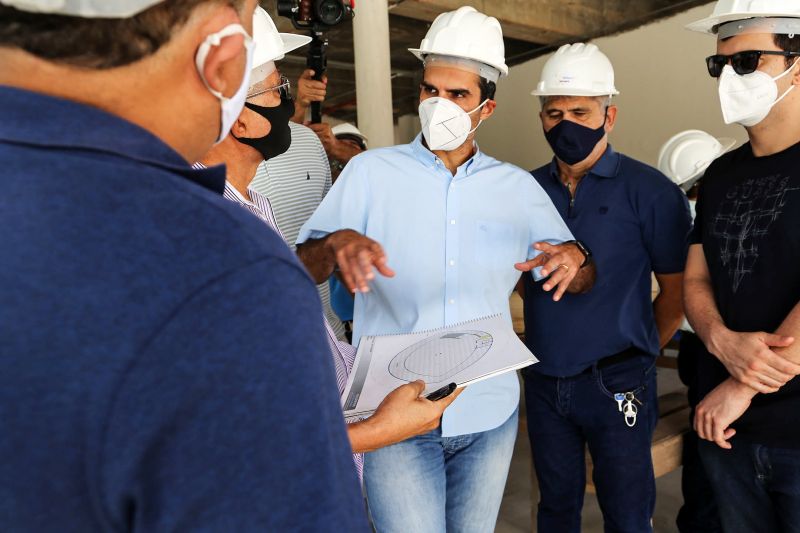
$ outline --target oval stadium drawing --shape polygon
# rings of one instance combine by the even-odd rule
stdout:
[[[446,381],[477,362],[486,354],[492,345],[493,336],[485,331],[466,331],[442,333],[431,336],[408,347],[394,357],[389,364],[389,371],[391,375],[401,380],[410,382],[418,379],[422,379],[429,383],[437,383]]]

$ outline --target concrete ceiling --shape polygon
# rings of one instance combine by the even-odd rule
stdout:
[[[420,74],[420,62],[406,49],[418,46],[434,18],[440,13],[456,9],[463,5],[470,5],[500,21],[504,31],[507,65],[512,66],[550,52],[565,43],[588,40],[629,30],[702,4],[708,4],[711,0],[422,0],[359,0],[364,1],[388,1],[390,17],[392,92],[395,117],[416,112]],[[322,112],[340,119],[355,122],[356,102],[352,23],[347,21],[325,34],[329,41],[328,56],[329,93]],[[281,62],[281,70],[294,82],[305,67],[305,48],[296,53],[290,54]],[[295,32],[289,20],[276,15],[275,0],[261,0],[261,4],[273,17],[280,31]]]

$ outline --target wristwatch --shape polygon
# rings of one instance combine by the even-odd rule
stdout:
[[[592,263],[592,253],[590,249],[581,241],[577,240],[566,241],[561,244],[575,244],[578,249],[584,256],[584,261],[581,265],[580,268],[587,266]]]

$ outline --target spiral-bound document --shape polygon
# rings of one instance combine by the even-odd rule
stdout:
[[[519,339],[508,322],[500,315],[493,315],[437,329],[399,335],[364,336],[360,341],[354,365],[342,397],[343,412],[347,418],[363,417],[375,411],[386,395],[399,386],[417,380],[425,380],[427,394],[453,382],[462,387],[507,372],[528,366],[538,361]]]

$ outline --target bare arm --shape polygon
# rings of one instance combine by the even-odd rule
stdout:
[[[684,301],[687,318],[709,351],[723,363],[731,376],[754,390],[764,393],[774,392],[800,372],[800,365],[779,355],[773,348],[784,348],[793,344],[793,338],[782,335],[779,329],[776,333],[760,332],[735,332],[726,327],[717,308],[712,289],[710,276],[704,253],[701,245],[697,244],[690,247],[684,279]]]
[[[347,429],[354,454],[372,451],[430,431],[438,427],[444,411],[464,389],[458,389],[447,397],[437,401],[430,401],[421,396],[425,388],[425,382],[416,381],[397,388],[387,396],[373,415],[364,421],[348,424]]]
[[[653,303],[656,326],[659,334],[659,345],[662,349],[675,334],[681,324],[683,317],[683,272],[673,274],[655,274],[660,291]]]
[[[735,430],[729,426],[743,415],[758,392],[733,378],[729,378],[708,394],[698,406],[695,417],[695,428],[701,438],[715,441],[721,448],[730,449],[732,445],[727,441],[735,435]],[[800,304],[798,302],[775,333],[793,338],[800,336]],[[800,363],[800,343],[794,343],[786,347],[781,347],[774,350],[777,355],[795,363]]]
[[[311,239],[297,246],[297,253],[299,258],[318,285],[328,279],[333,272],[335,265],[339,266],[343,281],[351,292],[369,292],[368,284],[375,276],[373,268],[385,277],[394,277],[394,271],[387,265],[387,258],[381,246],[375,241],[355,231],[347,229],[334,232],[320,239]]]

